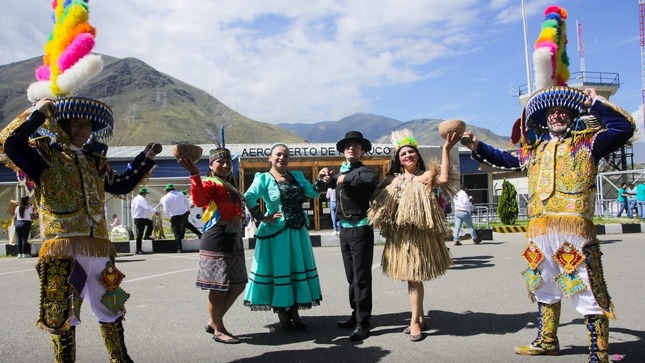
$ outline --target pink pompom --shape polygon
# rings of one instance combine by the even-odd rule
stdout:
[[[535,49],[544,48],[548,48],[554,55],[557,51],[557,49],[558,47],[556,43],[552,41],[548,40],[544,40],[544,41],[537,42],[535,45]]]
[[[60,56],[57,63],[62,73],[63,72],[75,64],[78,60],[91,52],[95,44],[94,36],[89,33],[81,33],[75,37],[71,44],[66,48]]]
[[[50,79],[50,70],[48,66],[42,65],[37,68],[35,72],[36,79],[40,81],[46,81]]]

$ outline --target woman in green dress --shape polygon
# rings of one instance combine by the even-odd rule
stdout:
[[[288,171],[289,149],[285,144],[276,144],[271,148],[269,160],[271,164],[270,172],[256,174],[251,185],[244,195],[248,209],[259,225],[255,235],[256,241],[255,251],[244,300],[246,305],[253,310],[272,310],[278,313],[281,325],[284,329],[297,328],[306,328],[307,324],[302,321],[298,313],[298,309],[307,309],[320,303],[322,296],[319,278],[313,251],[308,231],[309,218],[301,206],[309,198],[319,198],[323,185],[315,186],[299,171]],[[264,200],[267,212],[260,211],[259,198]]]

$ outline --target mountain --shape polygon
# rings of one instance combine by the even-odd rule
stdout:
[[[445,141],[440,137],[438,130],[438,125],[444,120],[436,119],[417,119],[402,124],[395,129],[400,129],[407,128],[413,131],[415,137],[420,145],[443,145]],[[477,138],[492,146],[503,149],[507,149],[512,148],[508,137],[501,136],[494,133],[488,129],[470,125],[467,124],[467,129],[472,131]],[[376,142],[383,143],[390,143],[390,135],[387,134],[380,137]]]
[[[326,121],[308,124],[302,123],[281,123],[277,125],[287,129],[303,138],[308,142],[315,143],[325,143],[336,142],[342,139],[347,131],[360,130],[364,137],[370,140],[374,140],[398,126],[403,122],[383,116],[367,113],[357,113],[336,121]]]
[[[205,130],[206,127],[218,134],[221,126],[225,126],[225,142],[230,143],[247,143],[251,140],[261,143],[286,142],[303,142],[302,138],[279,126],[250,119],[234,111],[204,91],[158,71],[142,61],[135,58],[115,58],[103,55],[105,66],[101,73],[77,92],[77,95],[98,99],[109,105],[113,111],[115,122],[114,138],[108,143],[112,146],[129,146],[140,145],[153,141],[165,144],[186,142],[198,144],[212,142]],[[26,92],[28,85],[35,81],[34,70],[42,63],[42,58],[38,57],[23,61],[0,66],[0,127],[4,126],[22,111],[29,107]]]

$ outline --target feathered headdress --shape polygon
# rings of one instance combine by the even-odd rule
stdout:
[[[411,146],[415,148],[418,148],[418,143],[411,130],[406,128],[404,129],[396,130],[392,131],[390,139],[392,143],[393,147],[393,151],[395,152],[404,146]]]
[[[569,59],[566,50],[567,39],[566,32],[566,24],[567,14],[566,10],[557,6],[550,6],[545,11],[545,19],[542,24],[542,28],[538,38],[535,43],[533,57],[535,76],[536,89],[540,90],[547,87],[556,86],[565,86],[570,77],[569,68]]]
[[[229,149],[225,148],[224,139],[224,132],[223,127],[220,130],[220,138],[217,137],[214,132],[207,128],[205,129],[207,133],[213,141],[215,148],[209,151],[209,164],[214,160],[221,158],[231,158],[231,154]]]
[[[54,115],[48,115],[47,120],[39,130],[40,134],[46,135],[60,143],[68,143],[68,135],[60,128],[60,121],[75,118],[83,118],[92,121],[92,138],[96,141],[106,141],[111,138],[114,124],[112,111],[108,106],[99,101],[88,98],[71,96],[99,73],[103,68],[103,62],[100,55],[90,54],[95,44],[96,29],[89,24],[89,9],[88,0],[52,0],[54,26],[49,38],[44,47],[43,65],[36,69],[35,74],[37,81],[29,86],[27,92],[29,100],[34,103],[43,98],[52,98],[56,109]]]
[[[53,30],[44,48],[43,65],[37,68],[35,74],[38,81],[31,84],[28,89],[28,99],[32,102],[45,97],[53,98],[71,95],[99,73],[103,68],[103,63],[100,56],[91,54],[95,41],[96,29],[89,24],[89,9],[88,0],[52,0],[54,26]]]

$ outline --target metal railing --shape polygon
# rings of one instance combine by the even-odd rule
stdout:
[[[601,86],[618,85],[620,84],[619,74],[614,72],[597,72],[586,71],[582,72],[575,72],[571,73],[569,81],[569,86],[575,88],[580,85],[584,85],[588,86],[595,85]],[[518,87],[517,93],[511,96],[521,96],[529,93],[528,84],[524,84]]]

